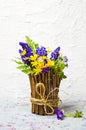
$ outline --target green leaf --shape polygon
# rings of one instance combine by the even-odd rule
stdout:
[[[30,68],[30,66],[24,64],[17,67],[17,68],[26,74],[33,74],[34,72],[32,68]]]
[[[63,71],[66,66],[64,61],[61,61],[61,62],[57,60],[55,61],[55,65],[51,68],[53,72],[53,73],[57,71],[58,76],[59,74],[60,79],[62,79],[65,78],[63,79],[67,78],[66,75],[65,76]]]
[[[76,110],[74,113],[69,113],[64,115],[67,117],[70,117],[79,118],[83,117],[83,112],[81,111]]]
[[[21,69],[25,69],[28,68],[24,65],[19,66],[17,68],[21,70]]]
[[[14,62],[18,64],[23,64],[23,62],[21,61],[15,60],[11,60]]]
[[[74,118],[78,118],[83,117],[83,112],[81,111],[76,110],[76,112],[74,114]]]
[[[61,79],[65,78],[63,79],[67,78],[67,76],[63,74],[65,73],[62,71],[58,71],[58,74]]]
[[[20,71],[24,72],[26,74],[34,74],[34,71],[30,69],[24,69]]]
[[[38,48],[38,44],[36,43],[31,39],[27,36],[24,37],[26,37],[26,41],[31,48],[34,54],[36,51],[37,46]]]
[[[35,47],[36,48],[38,48],[38,44],[36,42]]]
[[[66,79],[68,77],[65,75],[63,75],[63,78]]]
[[[23,73],[28,74],[28,70],[24,69],[20,71],[25,72]]]

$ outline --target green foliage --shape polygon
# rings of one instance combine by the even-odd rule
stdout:
[[[60,79],[64,79],[68,77],[63,73],[65,72],[62,71],[58,71],[58,76],[59,74]]]
[[[38,48],[38,44],[36,43],[31,39],[27,36],[26,37],[26,41],[31,48],[34,54],[36,52],[36,48]]]
[[[13,61],[19,65],[17,68],[18,69],[25,73],[26,74],[33,74],[34,72],[31,67],[23,63],[23,61],[13,60]]]
[[[83,112],[81,111],[76,110],[74,113],[69,113],[64,115],[67,117],[70,117],[79,118],[83,117]]]
[[[20,65],[24,63],[22,61],[12,60],[14,62]]]
[[[74,118],[78,118],[83,117],[83,112],[81,111],[76,110],[76,112],[74,114]]]
[[[55,64],[52,68],[53,73],[54,72],[57,71],[58,74],[61,80],[62,79],[65,78],[63,79],[67,78],[64,74],[64,72],[63,71],[66,66],[64,61],[60,62],[57,60],[56,59]]]

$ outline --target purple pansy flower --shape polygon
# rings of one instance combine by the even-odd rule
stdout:
[[[33,55],[32,49],[29,47],[26,49],[26,56],[29,57],[32,55]]]
[[[25,59],[26,57],[26,55],[23,55],[22,57],[21,53],[24,51],[20,50],[19,49],[20,56],[21,54],[21,58],[24,63],[28,65],[30,64],[30,61]]]
[[[55,53],[56,51],[56,53],[60,51],[60,47],[57,47],[54,51]]]
[[[26,55],[25,53],[26,57],[31,57],[29,56],[33,55],[32,49],[29,47],[27,43],[19,42],[19,46],[20,44],[23,50],[26,50]],[[21,50],[19,50],[19,53],[23,51]]]
[[[47,68],[43,68],[42,71],[44,73],[48,72],[50,69],[48,66]]]
[[[56,112],[57,118],[58,120],[62,120],[64,117],[64,113],[59,109],[57,109]]]
[[[27,43],[19,42],[19,44],[22,48],[23,50],[28,48],[29,47]]]
[[[25,64],[30,65],[30,61],[25,59],[26,58],[21,57],[22,60]]]
[[[51,55],[50,59],[53,60],[57,60],[57,59],[59,55],[59,53],[52,52]]]
[[[56,48],[51,54],[51,55],[50,59],[53,60],[57,60],[57,59],[59,55],[60,47]]]
[[[33,55],[32,49],[29,47],[27,43],[19,42],[19,46],[20,44],[23,50],[19,50],[19,52],[21,56],[22,61],[26,64],[29,65],[30,63],[30,61],[25,59],[26,58],[31,57],[29,56]],[[21,55],[24,50],[27,52],[23,55]]]
[[[38,54],[40,56],[47,56],[47,52],[45,47],[41,46],[43,47],[38,47],[36,50],[36,54]]]

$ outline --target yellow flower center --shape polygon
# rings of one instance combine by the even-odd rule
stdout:
[[[35,61],[37,58],[38,56],[39,55],[35,54],[34,55],[30,57],[30,61],[31,60]]]
[[[22,54],[21,52],[21,56],[24,56],[26,54],[26,50],[23,50]]]

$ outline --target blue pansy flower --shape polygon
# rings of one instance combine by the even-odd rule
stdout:
[[[58,47],[53,51],[56,53],[58,53],[60,51],[60,47]]]
[[[51,55],[50,59],[53,60],[57,60],[57,59],[59,55],[60,47],[56,48],[51,54]]]
[[[48,72],[50,69],[49,67],[45,67],[47,68],[43,68],[42,71],[44,73]]]
[[[23,50],[26,50],[26,54],[24,54],[28,57],[31,57],[29,56],[33,55],[32,49],[29,47],[27,43],[19,42],[19,46],[20,44]]]
[[[30,63],[30,61],[25,59],[26,57],[26,55],[21,55],[23,51],[21,50],[19,50],[19,52],[21,56],[22,61],[26,64],[29,65]]]
[[[36,54],[38,54],[40,56],[47,56],[47,52],[45,47],[41,46],[43,47],[38,47],[36,50]]]
[[[57,118],[58,120],[62,120],[64,117],[64,113],[59,109],[57,109],[56,112]]]
[[[29,47],[27,43],[19,42],[19,44],[22,48],[24,50],[19,50],[19,52],[21,56],[21,58],[24,63],[29,65],[30,63],[29,59],[26,58],[31,57],[29,56],[33,55],[32,49]],[[22,56],[22,54],[25,50],[25,52]]]
[[[28,48],[29,47],[27,43],[19,42],[19,44],[22,48],[23,50]]]

